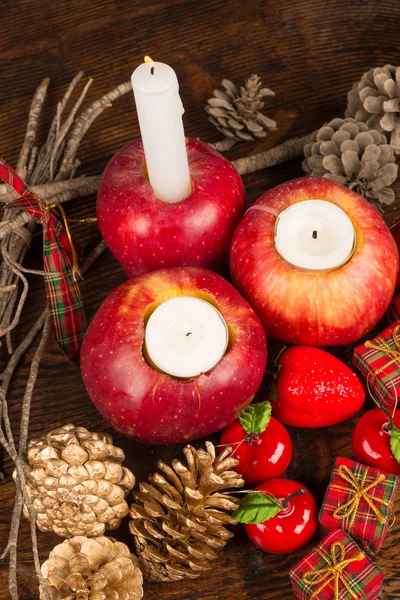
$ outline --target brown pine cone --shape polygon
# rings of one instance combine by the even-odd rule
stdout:
[[[210,442],[206,442],[206,450],[197,450],[188,444],[184,450],[186,465],[177,460],[172,461],[172,468],[161,461],[158,464],[158,472],[149,477],[149,483],[141,483],[138,491],[134,493],[135,502],[131,507],[130,531],[134,536],[140,566],[146,578],[155,581],[173,581],[189,578],[196,578],[211,567],[218,554],[233,534],[226,529],[224,525],[236,523],[229,513],[238,507],[240,501],[223,491],[242,487],[244,482],[240,475],[231,469],[239,463],[231,456],[232,448],[228,448],[216,458],[214,445]]]
[[[377,129],[387,134],[391,145],[396,153],[400,154],[400,67],[395,67],[391,65],[386,65],[381,68],[374,68],[363,74],[360,81],[356,82],[348,95],[348,104],[345,117],[353,117],[357,120],[365,122],[370,129]]]
[[[138,561],[126,545],[111,538],[101,537],[93,539],[82,536],[78,536],[67,540],[55,547],[41,567],[42,574],[48,589],[51,600],[140,600],[143,596],[142,585],[143,581],[142,574],[138,566]],[[46,596],[42,588],[40,594],[40,600],[45,600]]]
[[[336,118],[312,134],[311,141],[304,147],[305,159],[303,163],[303,169],[307,174],[331,179],[344,185],[367,199],[376,206],[391,204],[395,198],[394,190],[389,187],[396,179],[398,170],[393,149],[387,142],[384,134],[376,130],[370,130],[366,124],[350,118],[342,119]]]
[[[259,77],[253,73],[246,81],[239,91],[231,81],[224,79],[221,84],[225,90],[214,89],[212,98],[208,99],[205,109],[209,115],[209,119],[219,131],[229,138],[240,140],[250,141],[259,138],[265,137],[267,131],[276,130],[276,122],[259,112],[264,107],[263,97],[275,95],[273,91],[268,88],[261,88],[262,83]]]
[[[37,526],[42,531],[51,531],[63,537],[82,535],[93,537],[103,535],[105,529],[116,529],[129,510],[125,497],[134,486],[135,480],[132,472],[121,464],[125,458],[124,451],[112,445],[112,436],[100,433],[93,433],[82,427],[67,424],[46,434],[42,438],[29,441],[27,456],[28,468],[26,477],[28,493],[36,513]],[[23,513],[28,516],[26,508]]]

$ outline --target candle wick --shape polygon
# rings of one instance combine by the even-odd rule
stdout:
[[[155,68],[154,64],[152,67],[151,65],[151,75],[154,75]]]
[[[186,335],[186,337],[187,337],[192,334],[192,332],[188,332]]]
[[[318,233],[317,230],[313,230],[312,234],[312,238],[314,239],[318,239],[317,238]]]

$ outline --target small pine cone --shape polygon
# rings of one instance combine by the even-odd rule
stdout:
[[[205,109],[209,115],[209,119],[222,134],[229,138],[248,141],[266,136],[267,131],[276,130],[276,122],[259,112],[264,107],[263,97],[275,95],[273,91],[268,88],[261,88],[262,83],[259,77],[253,73],[246,81],[239,91],[231,81],[224,79],[221,84],[225,90],[214,89],[212,98],[208,99]]]
[[[176,459],[172,463],[172,468],[159,460],[157,472],[149,477],[149,483],[141,483],[138,491],[133,493],[136,503],[131,506],[130,532],[135,536],[135,543],[141,569],[147,578],[154,581],[175,581],[187,578],[195,578],[212,567],[212,563],[233,534],[226,529],[224,525],[237,523],[228,513],[238,508],[239,500],[222,491],[232,488],[241,488],[244,482],[240,475],[231,469],[239,463],[231,456],[232,448],[228,448],[217,458],[215,454],[215,448],[211,442],[206,442],[206,450],[197,450],[188,444],[184,450],[186,466]]]
[[[396,153],[400,154],[400,67],[395,67],[391,65],[386,65],[381,68],[374,68],[363,74],[360,81],[356,82],[348,95],[348,104],[345,117],[353,117],[357,120],[365,122],[370,129],[376,129],[390,135],[390,144]]]
[[[76,536],[54,547],[41,569],[51,600],[140,600],[143,596],[142,585],[143,581],[142,574],[138,566],[138,561],[126,545],[111,538],[101,537],[92,539],[82,536]],[[40,589],[40,600],[45,600],[46,596],[43,589]]]
[[[393,149],[388,143],[383,133],[373,129],[368,129],[367,124],[348,118],[344,119],[336,118],[312,134],[311,141],[304,147],[305,159],[303,163],[303,170],[310,175],[328,178],[341,183],[362,196],[378,207],[384,204],[391,204],[395,198],[394,190],[389,187],[396,179],[398,170]]]
[[[37,527],[42,531],[51,531],[63,537],[86,535],[90,537],[101,536],[106,529],[115,529],[119,526],[121,519],[128,514],[129,508],[125,498],[136,482],[132,472],[121,464],[125,458],[124,452],[113,445],[111,436],[100,433],[93,433],[82,427],[67,424],[46,434],[42,438],[29,441],[27,456],[27,491],[36,514]],[[28,516],[26,506],[23,513]]]

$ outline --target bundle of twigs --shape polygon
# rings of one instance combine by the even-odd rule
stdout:
[[[0,201],[5,203],[0,228],[0,338],[5,338],[8,351],[11,355],[7,365],[1,374],[0,403],[0,442],[15,464],[16,495],[8,542],[1,556],[2,560],[9,556],[9,589],[12,600],[18,600],[17,577],[17,544],[23,503],[27,506],[29,514],[34,564],[37,576],[46,596],[50,600],[41,574],[36,535],[35,514],[25,488],[25,466],[24,457],[26,453],[31,402],[40,362],[50,335],[49,313],[46,307],[16,350],[12,349],[11,332],[18,325],[28,294],[28,283],[25,273],[44,275],[43,271],[33,271],[23,267],[23,260],[30,245],[36,221],[26,213],[7,206],[16,196],[4,183],[0,187]],[[74,177],[80,163],[76,156],[81,140],[97,116],[116,99],[131,89],[130,81],[122,84],[94,102],[77,117],[77,113],[93,80],[88,81],[67,117],[63,120],[64,112],[75,88],[84,75],[81,71],[72,81],[57,108],[56,114],[51,124],[45,144],[40,148],[35,144],[40,116],[50,79],[45,78],[35,92],[30,109],[25,137],[17,165],[17,172],[40,196],[44,202],[53,205],[93,193],[97,190],[99,177]],[[18,445],[12,432],[8,411],[8,391],[12,377],[23,355],[33,343],[41,331],[41,336],[32,361],[23,399]],[[102,241],[86,259],[81,272],[85,272],[106,247]],[[22,292],[18,292],[19,281],[22,285]]]

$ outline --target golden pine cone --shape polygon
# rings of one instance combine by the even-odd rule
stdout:
[[[264,107],[263,97],[275,95],[273,91],[268,88],[261,88],[262,83],[258,75],[253,74],[246,81],[239,91],[232,82],[226,79],[222,80],[223,91],[215,88],[212,98],[208,99],[205,109],[209,116],[209,119],[219,131],[229,138],[248,141],[264,137],[268,131],[276,130],[276,122],[259,112]]]
[[[343,119],[335,118],[313,133],[310,142],[304,147],[305,159],[302,167],[307,174],[331,179],[346,186],[367,199],[378,207],[384,204],[391,204],[395,198],[394,190],[389,187],[396,179],[398,170],[393,149],[387,142],[385,135],[377,130],[369,129],[366,123],[350,118]]]
[[[55,547],[41,567],[42,574],[48,589],[51,600],[140,600],[143,596],[142,584],[143,580],[142,574],[138,566],[138,561],[125,544],[103,536],[92,539],[82,536],[77,536],[64,541]],[[46,595],[41,588],[40,593],[40,600],[46,600]]]
[[[345,117],[352,117],[367,124],[370,129],[377,129],[385,133],[390,139],[390,144],[396,153],[400,154],[400,68],[388,64],[380,68],[373,68],[363,74],[360,81],[356,82],[348,94],[348,105],[345,113]]]
[[[103,535],[105,529],[115,529],[119,526],[121,519],[128,514],[129,508],[125,498],[136,482],[132,472],[121,464],[125,458],[124,452],[113,445],[112,437],[106,434],[90,432],[84,428],[68,424],[46,434],[42,438],[29,441],[27,456],[28,468],[26,477],[28,493],[36,513],[37,526],[42,531],[51,531],[63,537],[82,535],[93,537]],[[26,508],[23,513],[28,516]]]
[[[212,562],[233,534],[226,529],[224,525],[237,523],[229,514],[239,506],[239,500],[222,491],[242,487],[244,482],[240,474],[230,469],[238,465],[238,461],[231,456],[232,449],[228,447],[217,458],[212,442],[206,442],[206,450],[202,449],[197,450],[190,445],[186,446],[184,450],[186,465],[175,459],[172,463],[172,468],[161,461],[158,462],[158,471],[149,477],[149,483],[141,483],[138,491],[134,492],[135,503],[131,507],[130,531],[135,537],[135,543],[141,569],[147,578],[154,581],[175,581],[187,578],[195,578],[212,567]]]

